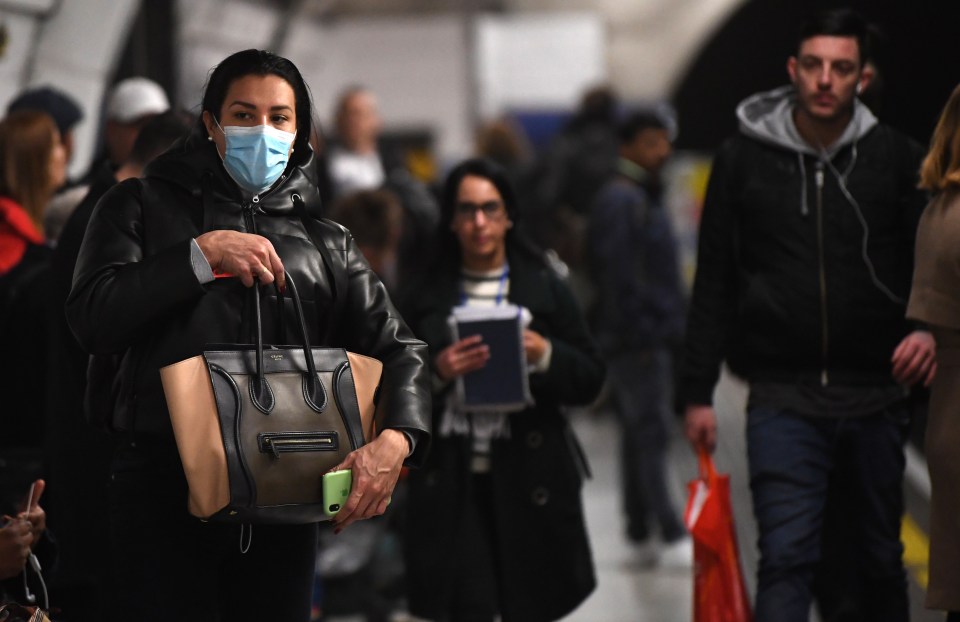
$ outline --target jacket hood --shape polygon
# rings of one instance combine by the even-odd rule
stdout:
[[[820,151],[806,142],[800,135],[793,120],[793,112],[797,100],[795,88],[790,84],[769,91],[758,93],[744,100],[738,105],[736,112],[741,133],[761,142],[796,152],[820,156]],[[831,157],[844,146],[855,143],[877,125],[878,120],[868,108],[855,98],[853,115],[850,122],[838,141],[826,149],[826,154]]]
[[[144,171],[144,177],[160,179],[184,190],[194,196],[200,196],[206,193],[237,201],[248,201],[252,196],[245,193],[227,173],[213,143],[208,141],[195,131],[184,139],[178,141],[168,150],[149,163]],[[305,201],[309,213],[320,216],[319,194],[317,190],[318,178],[314,154],[311,149],[307,155],[294,154],[287,168],[279,180],[269,189],[261,193],[260,207],[267,211],[289,211],[291,204],[288,200],[274,200],[275,196],[297,194]]]

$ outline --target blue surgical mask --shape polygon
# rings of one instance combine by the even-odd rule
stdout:
[[[237,184],[255,195],[269,188],[281,176],[287,165],[291,146],[297,134],[283,131],[268,125],[248,126],[227,126],[221,128],[225,136],[225,153],[222,160],[227,171]]]

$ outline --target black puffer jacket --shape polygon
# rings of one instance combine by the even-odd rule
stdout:
[[[247,289],[235,278],[219,278],[205,286],[199,283],[191,264],[191,240],[204,232],[221,229],[258,233],[271,241],[302,296],[311,343],[339,347],[378,358],[384,363],[380,408],[386,408],[385,427],[410,430],[422,442],[428,437],[431,402],[425,345],[413,336],[354,243],[348,231],[327,220],[320,221],[324,241],[336,264],[329,269],[347,271],[345,301],[338,325],[331,326],[335,289],[322,259],[299,218],[300,212],[318,213],[320,202],[311,153],[290,165],[281,181],[254,201],[245,201],[224,169],[213,145],[195,134],[148,165],[144,179],[125,181],[109,191],[98,204],[85,235],[67,305],[68,320],[80,343],[93,354],[129,351],[121,367],[121,425],[138,433],[173,439],[158,369],[200,353],[208,343],[249,343],[253,340],[249,320]],[[268,343],[296,343],[296,338],[276,335],[276,299],[271,295],[262,297],[264,340]],[[428,443],[418,442],[410,462],[419,463]]]
[[[918,145],[892,128],[881,125],[859,104],[848,133],[829,154],[820,154],[801,142],[785,119],[793,105],[783,89],[758,96],[741,104],[741,133],[727,141],[714,159],[700,230],[698,265],[687,334],[684,368],[678,395],[678,404],[709,404],[723,358],[733,371],[747,380],[849,386],[892,384],[891,355],[910,327],[903,316],[912,273],[915,230],[926,199],[916,186],[922,151]],[[777,113],[763,105],[779,107],[781,135],[776,136]],[[759,109],[756,118],[748,117],[750,105]],[[868,239],[865,260],[863,248],[865,233]]]

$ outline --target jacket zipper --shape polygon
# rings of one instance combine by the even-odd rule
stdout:
[[[828,370],[827,368],[829,347],[828,331],[827,295],[825,261],[825,248],[823,218],[823,208],[824,166],[822,161],[817,161],[815,176],[817,195],[816,201],[817,207],[817,225],[818,247],[821,320],[822,330],[821,340],[822,356],[821,385],[825,387],[829,384]]]

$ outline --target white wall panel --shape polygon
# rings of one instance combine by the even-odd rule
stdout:
[[[331,128],[333,109],[338,94],[348,85],[363,84],[376,93],[387,129],[426,128],[434,132],[437,151],[441,159],[447,160],[464,156],[473,148],[466,96],[466,52],[460,20],[452,16],[434,16],[424,18],[364,18],[338,20],[328,26],[304,19],[293,26],[284,52],[301,69],[312,91],[315,106],[325,128]]]
[[[563,109],[574,107],[583,91],[606,79],[606,36],[602,17],[595,12],[483,16],[477,20],[477,65],[482,117],[493,117],[512,107],[533,107]]]
[[[70,169],[71,175],[76,176],[86,171],[91,161],[96,143],[97,124],[106,82],[112,74],[139,6],[139,0],[65,0],[38,31],[39,38],[36,44],[32,66],[28,62],[29,73],[24,77],[27,86],[54,85],[75,97],[86,115],[75,130],[76,149]]]

